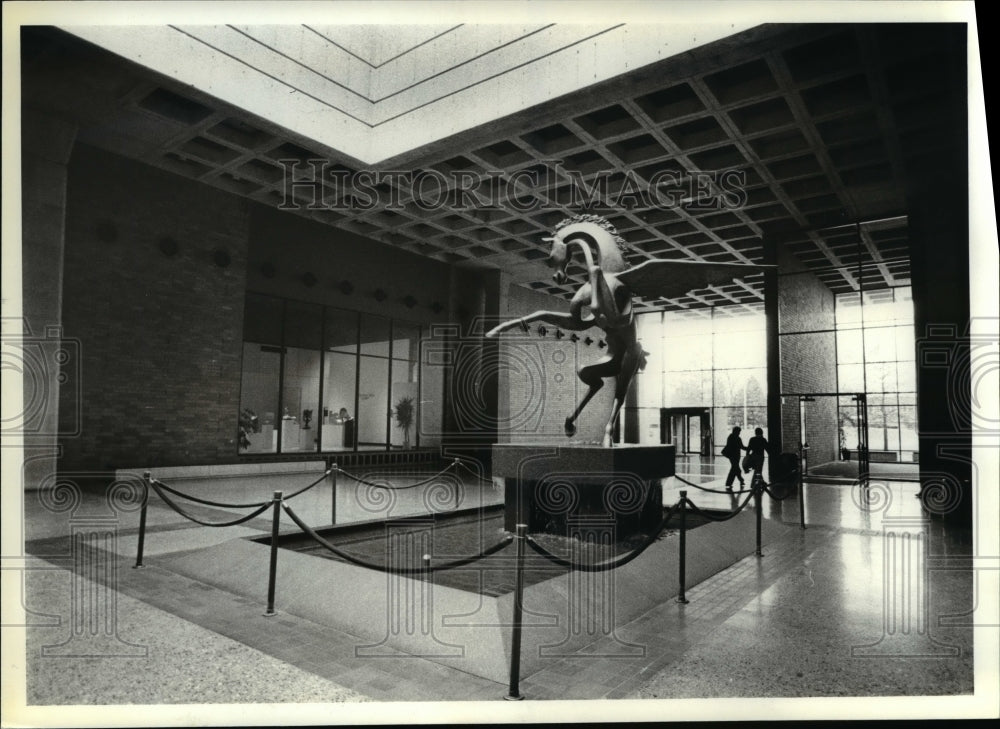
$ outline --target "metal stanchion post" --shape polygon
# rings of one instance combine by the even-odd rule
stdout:
[[[509,692],[504,698],[508,700],[520,700],[524,698],[519,692],[519,669],[521,646],[521,635],[523,615],[523,574],[524,554],[527,524],[518,523],[516,527],[516,557],[515,588],[513,608],[510,675],[509,676]]]
[[[756,546],[755,555],[759,557],[762,556],[761,546],[762,528],[762,501],[763,479],[759,472],[755,472],[753,479],[753,493],[755,507],[756,529]]]
[[[330,468],[331,490],[331,525],[335,525],[337,520],[337,499],[338,473],[339,469],[337,464],[333,463]]]
[[[143,475],[143,483],[144,487],[143,498],[140,513],[139,529],[136,562],[133,568],[139,568],[143,567],[143,558],[147,513],[147,509],[149,494],[149,486],[151,478],[150,472],[146,471]]]
[[[686,597],[685,593],[686,587],[686,513],[687,491],[683,489],[680,493],[679,511],[680,529],[679,556],[679,593],[676,601],[686,605],[689,601]]]
[[[804,530],[806,528],[804,516],[804,487],[802,466],[800,460],[798,472],[798,496],[800,515],[800,529]]]
[[[278,539],[280,516],[280,512],[283,494],[283,491],[275,491],[273,495],[273,514],[269,572],[267,603],[267,607],[264,615],[268,617],[272,616],[276,614],[274,607],[275,601],[275,591],[277,560]]]

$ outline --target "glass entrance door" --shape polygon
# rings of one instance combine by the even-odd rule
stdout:
[[[675,454],[680,454],[711,455],[711,446],[710,412],[708,408],[661,408],[661,431],[665,443],[675,445]]]

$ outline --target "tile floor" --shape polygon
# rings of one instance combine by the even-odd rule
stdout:
[[[973,691],[973,632],[964,616],[975,608],[971,534],[921,514],[913,483],[881,482],[867,501],[851,486],[807,484],[804,489],[805,528],[768,546],[762,559],[751,555],[688,590],[689,605],[665,602],[595,643],[521,680],[520,691],[528,700],[965,695]],[[507,687],[424,659],[400,655],[368,659],[355,657],[356,637],[293,615],[263,616],[263,605],[160,568],[151,556],[162,550],[196,549],[234,535],[192,524],[153,498],[148,514],[147,567],[133,570],[137,512],[118,512],[109,519],[104,496],[86,493],[74,512],[56,512],[33,492],[25,493],[25,530],[29,557],[24,574],[24,603],[27,609],[27,698],[33,705],[356,702],[500,700]],[[103,523],[107,529],[104,551],[116,555],[97,573],[70,548],[74,533]],[[241,500],[254,495],[270,495],[275,485],[262,478],[248,484],[231,481],[182,488],[206,498]],[[341,479],[337,521],[377,517],[375,492],[347,488]],[[310,524],[329,524],[331,489],[323,484],[301,498],[297,510]],[[726,509],[729,495],[700,490],[672,479],[663,485],[667,504],[682,487],[698,505]],[[798,499],[763,499],[763,518],[799,524]],[[464,505],[496,502],[501,497],[492,487],[465,476],[460,486]],[[416,513],[426,495],[416,489],[393,492],[389,514]],[[704,488],[721,490],[721,480],[709,463],[678,472]],[[241,534],[271,530],[264,514],[237,528]],[[202,518],[222,520],[222,510],[197,505],[189,510]],[[641,655],[614,657],[620,643],[641,645]],[[97,625],[80,604],[93,605],[104,624]]]

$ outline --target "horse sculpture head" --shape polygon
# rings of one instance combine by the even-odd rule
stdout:
[[[567,279],[566,269],[572,257],[572,245],[579,246],[589,267],[595,264],[600,265],[607,273],[617,273],[629,267],[624,257],[625,243],[611,223],[601,216],[585,214],[565,219],[557,224],[552,237],[545,239],[551,241],[551,247],[547,261],[548,265],[554,269],[553,280],[558,284],[564,284]]]

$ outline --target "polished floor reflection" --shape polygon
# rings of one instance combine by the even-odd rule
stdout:
[[[648,699],[709,697],[962,696],[973,692],[973,625],[981,621],[976,594],[987,584],[976,574],[972,534],[922,510],[915,484],[883,481],[864,491],[850,486],[806,483],[802,510],[797,497],[762,500],[762,517],[788,525],[787,534],[765,546],[763,557],[747,556],[688,590],[686,606],[670,600],[617,628],[613,639],[643,646],[642,654],[617,658],[602,649],[602,639],[521,679],[521,692],[530,699]],[[119,511],[110,523],[104,494],[85,493],[72,510],[34,491],[25,495],[27,549],[34,556],[25,574],[26,606],[32,611],[28,636],[28,697],[33,703],[322,702],[373,700],[499,700],[504,686],[418,657],[359,659],[353,650],[358,638],[287,613],[271,620],[261,617],[263,603],[175,574],[157,565],[158,556],[206,547],[230,539],[269,533],[271,521],[264,515],[225,530],[197,526],[153,498],[148,515],[144,570],[130,570],[137,545],[137,511]],[[503,493],[472,474],[448,474],[423,485],[386,492],[339,476],[336,503],[329,479],[292,502],[297,513],[310,524],[329,525],[334,502],[338,524],[498,503]],[[145,658],[94,652],[52,658],[50,646],[72,644],[71,619],[80,608],[74,595],[90,594],[96,581],[114,586],[113,641],[147,647]],[[314,477],[298,474],[279,485],[271,478],[189,481],[175,486],[206,499],[250,501],[304,486]],[[707,508],[729,509],[734,498],[718,489],[720,464],[692,459],[679,463],[678,475],[705,490],[668,478],[663,499],[670,504],[683,487],[694,502]],[[71,536],[104,517],[105,545],[113,569],[102,575],[73,564]],[[436,472],[426,469],[353,473],[376,484],[382,478],[396,486],[413,485]],[[205,520],[220,521],[228,512],[197,504],[190,511]],[[350,584],[330,600],[350,601]],[[798,528],[803,512],[807,529]]]

